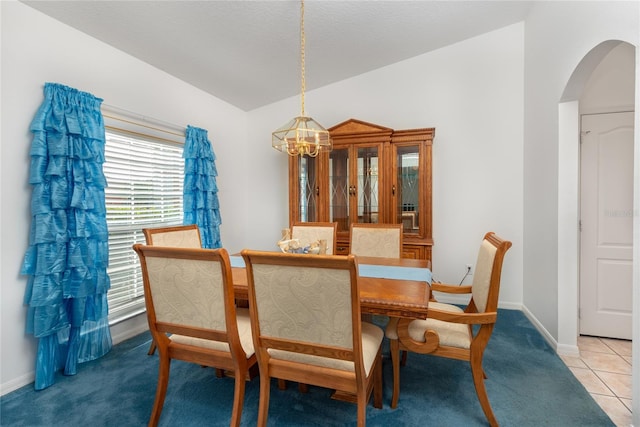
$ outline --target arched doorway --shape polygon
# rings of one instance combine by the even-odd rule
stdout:
[[[559,193],[558,232],[558,316],[559,320],[558,341],[558,353],[577,354],[577,337],[579,333],[579,267],[580,239],[579,224],[580,214],[579,210],[580,202],[580,117],[585,107],[579,101],[583,100],[587,85],[595,70],[613,50],[622,48],[635,53],[635,47],[623,42],[612,40],[601,43],[590,51],[576,67],[565,88],[559,107]],[[631,106],[612,106],[611,100],[607,100],[609,108],[602,107],[601,111],[597,111],[592,106],[589,112],[608,112],[619,110],[634,109],[633,92],[631,90]],[[626,71],[635,77],[635,67]]]

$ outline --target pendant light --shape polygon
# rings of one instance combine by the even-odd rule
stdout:
[[[304,19],[304,0],[301,0],[300,37],[301,75],[301,112],[300,116],[296,117],[272,133],[272,147],[291,156],[305,156],[316,157],[321,151],[331,151],[332,147],[330,136],[328,131],[313,119],[305,115],[305,42]]]

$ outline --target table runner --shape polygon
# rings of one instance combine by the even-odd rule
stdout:
[[[359,264],[359,275],[363,277],[369,277],[390,279],[405,280],[425,281],[430,284],[432,279],[431,271],[427,268],[411,267]],[[231,267],[245,268],[244,259],[240,256],[230,256]]]

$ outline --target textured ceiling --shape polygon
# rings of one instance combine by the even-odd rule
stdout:
[[[300,2],[293,1],[29,1],[22,2],[47,15],[148,63],[246,111],[298,94],[300,90],[299,38],[300,20]],[[306,89],[310,90],[357,75],[473,37],[524,20],[533,1],[367,1],[336,1],[306,0],[305,5],[306,63]]]

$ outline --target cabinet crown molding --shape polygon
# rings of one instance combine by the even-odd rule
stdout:
[[[328,129],[332,137],[338,135],[343,134],[366,133],[375,133],[377,134],[384,133],[393,134],[393,129],[351,118]]]

